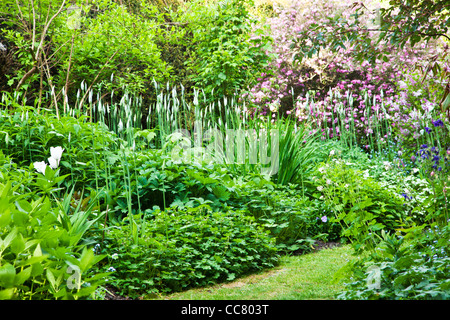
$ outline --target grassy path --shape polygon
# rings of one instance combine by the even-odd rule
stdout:
[[[203,288],[198,288],[179,293],[162,296],[161,299],[178,300],[182,300],[186,299],[193,300],[307,300],[334,299],[335,295],[342,289],[342,285],[332,283],[334,273],[348,261],[352,258],[352,250],[349,245],[328,249],[320,250],[320,251],[299,256],[283,256],[279,266],[270,270],[238,279],[232,282]]]

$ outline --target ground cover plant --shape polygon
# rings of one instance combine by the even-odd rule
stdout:
[[[287,263],[285,256],[311,253],[317,243],[347,243],[355,256],[334,275],[340,291],[336,299],[448,299],[450,295],[448,194],[450,162],[449,7],[445,0],[364,2],[350,5],[340,1],[257,2],[244,0],[167,2],[137,0],[41,1],[4,1],[0,5],[0,299],[104,299],[106,291],[136,299],[225,283]],[[286,293],[284,299],[304,296]]]

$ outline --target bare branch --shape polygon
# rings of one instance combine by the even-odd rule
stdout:
[[[57,13],[54,14],[48,22],[47,22],[41,35],[41,38],[40,43],[36,51],[35,56],[35,60],[37,61],[39,55],[39,51],[42,47],[47,32],[49,27],[54,19],[59,15],[64,7],[66,0],[63,0],[63,2]]]

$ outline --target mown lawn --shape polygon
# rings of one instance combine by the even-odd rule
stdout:
[[[336,271],[343,266],[352,258],[352,249],[348,244],[307,254],[295,256],[282,256],[280,265],[275,268],[256,274],[250,275],[225,284],[218,284],[213,286],[193,289],[188,291],[162,296],[158,299],[175,300],[295,300],[333,300],[344,286],[338,283],[333,283],[333,277]]]

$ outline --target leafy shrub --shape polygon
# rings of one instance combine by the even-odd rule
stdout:
[[[230,198],[227,202],[227,205],[233,208],[246,211],[254,217],[258,223],[271,233],[269,234],[276,239],[277,248],[284,253],[300,250],[306,252],[312,249],[311,244],[318,240],[337,241],[340,237],[340,233],[341,229],[339,224],[333,222],[327,218],[325,223],[323,217],[329,214],[322,201],[311,199],[304,194],[304,190],[299,185],[291,184],[284,186],[275,184],[261,177],[255,176],[234,186],[236,192],[231,194]]]
[[[318,191],[316,197],[323,199],[328,207],[332,209],[335,221],[341,223],[343,228],[343,236],[347,237],[351,240],[356,241],[355,246],[360,249],[373,247],[376,242],[375,234],[382,230],[389,231],[393,231],[401,226],[405,218],[405,210],[403,206],[404,203],[400,196],[400,192],[393,193],[391,190],[387,190],[374,180],[366,173],[350,167],[351,163],[337,158],[333,158],[317,169],[317,175],[314,181]]]
[[[274,266],[278,260],[277,252],[273,239],[247,214],[238,211],[214,212],[205,204],[196,208],[158,210],[154,212],[154,219],[147,220],[140,225],[140,235],[135,243],[126,233],[127,225],[120,225],[116,228],[111,228],[107,233],[107,243],[104,248],[109,255],[109,262],[104,268],[112,267],[116,270],[112,274],[110,283],[123,293],[134,297],[154,291],[166,292],[183,290],[192,287],[208,285],[219,282],[232,280],[246,273]]]
[[[411,48],[408,44],[399,49],[390,43],[377,40],[375,36],[361,30],[360,26],[367,26],[373,23],[370,19],[376,17],[372,14],[361,13],[365,7],[336,1],[317,1],[313,4],[305,1],[295,1],[292,5],[281,8],[273,18],[267,20],[274,40],[272,52],[278,55],[271,62],[273,74],[264,74],[258,78],[258,82],[250,91],[248,99],[256,114],[268,114],[293,115],[304,123],[312,124],[326,136],[343,136],[348,130],[359,145],[373,145],[372,139],[383,145],[393,132],[398,141],[403,141],[407,144],[415,143],[421,132],[421,124],[430,114],[430,110],[438,108],[437,93],[443,90],[442,85],[434,81],[421,82],[419,69],[426,70],[421,61],[431,57],[443,60],[446,52],[433,42],[421,44],[418,48]],[[360,61],[358,57],[369,52],[383,53],[386,60]],[[357,32],[365,34],[364,38],[367,42],[355,40]],[[373,9],[377,4],[368,0],[369,7]],[[438,64],[446,69],[449,61]],[[357,26],[352,23],[359,20]]]
[[[308,227],[306,221],[306,215],[301,211],[306,207],[307,199],[301,196],[300,192],[294,185],[288,186],[278,186],[260,177],[253,177],[250,181],[243,182],[236,186],[236,193],[233,193],[227,204],[234,208],[246,211],[254,217],[258,223],[265,227],[276,240],[277,246],[280,250],[286,250],[291,251],[299,249],[299,241],[306,239],[306,232]]]
[[[249,14],[248,7],[253,2],[242,0],[231,0],[216,2],[206,2],[202,1],[189,2],[189,8],[184,11],[180,18],[180,22],[186,21],[193,36],[191,52],[191,56],[187,64],[192,73],[192,79],[196,87],[202,88],[206,93],[210,101],[215,101],[242,91],[255,82],[257,76],[263,71],[267,72],[266,67],[271,57],[264,52],[269,48],[270,38],[264,34],[261,26],[256,25],[256,20]]]
[[[385,236],[375,253],[347,265],[345,269],[348,273],[344,278],[353,277],[346,285],[346,289],[337,297],[341,299],[376,300],[380,299],[397,300],[448,300],[450,296],[450,281],[448,277],[450,270],[449,245],[450,235],[448,225],[443,227],[433,227],[420,233],[409,242],[400,236]],[[341,269],[341,276],[346,272]]]
[[[152,80],[164,81],[168,75],[170,68],[161,58],[159,49],[156,44],[159,13],[157,7],[141,0],[140,14],[133,14],[130,10],[111,1],[95,1],[90,9],[85,8],[86,15],[83,19],[83,27],[79,30],[69,30],[62,28],[54,39],[57,45],[61,45],[73,36],[73,46],[65,46],[60,55],[64,54],[65,64],[71,63],[70,76],[72,99],[83,81],[89,85],[106,87],[110,91],[121,91],[125,86],[128,92],[143,94],[152,87]],[[63,66],[58,86],[61,87],[65,84],[67,76],[67,67]]]
[[[181,163],[172,159],[170,155],[161,150],[148,150],[141,152],[133,152],[129,151],[116,161],[116,165],[110,170],[110,196],[114,201],[118,215],[123,216],[130,211],[128,205],[131,201],[131,209],[133,213],[152,211],[155,205],[163,210],[170,207],[192,207],[202,203],[209,203],[214,210],[220,210],[233,192],[232,176],[222,165],[213,164],[204,166],[196,163]]]
[[[70,207],[71,195],[67,194],[63,201],[52,202],[47,195],[37,196],[30,192],[22,194],[18,192],[24,190],[15,176],[2,170],[2,180],[0,187],[0,299],[83,299],[90,298],[95,291],[97,286],[102,283],[102,274],[93,275],[90,268],[104,257],[96,256],[82,240],[91,226],[95,223],[96,218],[92,218],[92,206],[85,208],[79,206],[74,209]]]
[[[64,150],[65,157],[60,164],[61,175],[71,174],[70,178],[63,181],[67,185],[74,183],[95,189],[96,178],[104,182],[106,168],[110,160],[115,155],[121,140],[107,129],[105,125],[98,123],[90,123],[87,117],[76,118],[69,116],[44,115],[28,108],[19,108],[13,111],[5,110],[0,110],[0,150],[9,156],[11,160],[19,166],[29,167],[33,162],[46,160],[49,156],[50,147],[61,146]],[[7,107],[18,107],[15,103],[6,100],[3,104]]]

